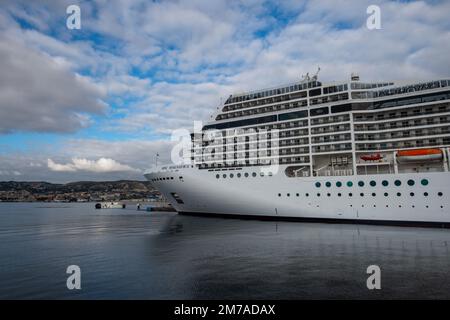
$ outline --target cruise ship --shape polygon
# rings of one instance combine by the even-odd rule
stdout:
[[[295,219],[307,221],[431,226],[450,227],[450,80],[369,82],[360,80],[358,74],[352,74],[346,82],[321,83],[316,75],[305,76],[298,82],[273,88],[231,95],[217,110],[212,119],[190,135],[189,161],[182,164],[159,165],[145,172],[145,176],[164,196],[179,213],[224,216],[281,219]]]

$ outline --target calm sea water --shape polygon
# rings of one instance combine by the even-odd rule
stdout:
[[[172,213],[153,213],[116,209],[95,210],[92,203],[86,204],[0,203],[0,298],[9,299],[228,299],[379,298],[450,298],[450,230],[436,229],[259,221],[182,216]],[[368,290],[366,286],[366,268],[374,263],[381,268],[381,290]],[[66,285],[66,269],[68,265],[78,265],[81,269],[81,290],[67,290]]]

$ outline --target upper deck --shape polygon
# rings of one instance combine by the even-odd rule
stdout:
[[[360,162],[360,156],[367,153],[380,152],[395,158],[392,154],[399,150],[430,147],[445,148],[450,147],[450,80],[440,80],[404,83],[384,82],[371,83],[354,81],[324,84],[314,81],[247,93],[229,97],[214,120],[203,127],[204,132],[209,129],[217,129],[213,139],[205,139],[206,134],[198,133],[193,135],[193,159],[201,168],[220,167],[233,167],[253,165],[289,164],[309,168],[301,174],[319,174],[322,169],[341,167],[341,173],[355,174],[365,162]]]

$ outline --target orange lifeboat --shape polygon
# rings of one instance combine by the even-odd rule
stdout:
[[[443,153],[441,149],[435,148],[433,149],[423,149],[403,150],[399,150],[397,153],[397,158],[398,162],[416,162],[431,161],[442,160],[443,156]]]
[[[361,159],[365,161],[378,161],[382,159],[383,158],[381,154],[377,153],[378,154],[372,154],[360,156]]]

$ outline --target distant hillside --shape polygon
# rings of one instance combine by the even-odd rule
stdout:
[[[56,184],[45,182],[20,182],[14,181],[0,182],[0,201],[84,201],[107,200],[142,199],[159,196],[158,192],[152,187],[150,182],[146,181],[139,181],[121,180],[119,181],[101,181],[103,182],[87,181],[73,182],[65,184]]]

